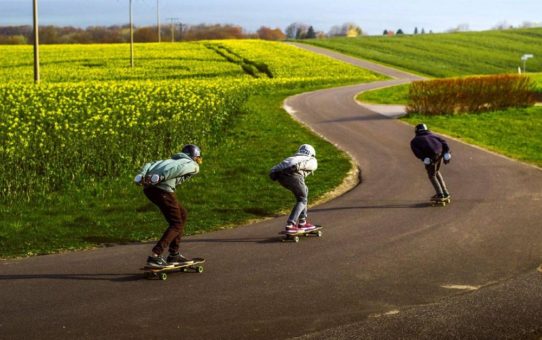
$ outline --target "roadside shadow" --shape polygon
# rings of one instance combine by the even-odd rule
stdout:
[[[339,123],[344,122],[363,121],[380,120],[384,120],[393,119],[393,118],[383,115],[379,114],[367,114],[362,116],[348,117],[340,118],[319,122],[322,123]]]
[[[328,208],[315,208],[309,210],[312,212],[324,211],[343,210],[347,210],[370,209],[404,209],[421,208],[425,208],[432,207],[432,204],[429,202],[421,202],[417,203],[393,203],[371,204],[355,206],[348,206]]]
[[[31,280],[35,279],[46,280],[63,280],[86,281],[101,281],[124,282],[129,282],[138,280],[143,279],[142,275],[131,274],[126,276],[119,274],[23,274],[19,275],[13,274],[15,275],[0,275],[0,281],[17,280]]]
[[[276,242],[276,237],[271,238],[235,238],[213,239],[186,239],[181,242],[185,243],[258,243],[263,244]]]

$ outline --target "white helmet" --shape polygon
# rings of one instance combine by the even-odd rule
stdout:
[[[304,144],[299,147],[298,152],[299,154],[303,154],[309,156],[316,157],[316,153],[314,147],[308,144]]]

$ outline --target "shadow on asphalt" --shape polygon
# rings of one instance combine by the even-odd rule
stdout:
[[[351,117],[347,117],[329,120],[323,121],[318,123],[338,123],[342,122],[361,121],[382,120],[393,119],[392,117],[384,116],[386,115],[376,114],[372,114],[368,115],[359,116]]]
[[[385,209],[408,208],[425,208],[432,207],[432,204],[429,202],[423,202],[419,203],[395,203],[377,204],[373,204],[354,206],[350,206],[327,208],[314,208],[309,211],[313,212],[324,211],[341,210],[345,210],[368,209]]]
[[[231,243],[273,243],[281,240],[279,239],[281,238],[274,237],[272,238],[244,238],[216,239],[188,239],[181,241],[184,243]]]
[[[126,276],[121,276],[121,274],[24,274],[20,275],[0,275],[0,281],[6,280],[27,280],[38,279],[45,280],[43,279],[54,280],[69,280],[94,281],[101,281],[124,282],[129,282],[138,280],[143,279],[143,275],[137,275],[133,274]]]

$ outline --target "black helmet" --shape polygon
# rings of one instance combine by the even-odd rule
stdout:
[[[422,123],[423,124],[420,124],[416,125],[415,130],[416,134],[428,131],[427,125]]]
[[[181,152],[187,155],[194,160],[198,157],[201,157],[201,151],[199,147],[193,144],[188,144],[183,147]]]

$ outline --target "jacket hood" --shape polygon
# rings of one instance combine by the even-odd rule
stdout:
[[[184,159],[182,158],[187,159],[188,159],[192,160],[190,156],[189,156],[184,153],[181,152],[174,154],[171,158],[175,160]]]
[[[425,130],[425,131],[416,132],[416,136],[421,136],[430,134],[430,131],[429,130]]]

